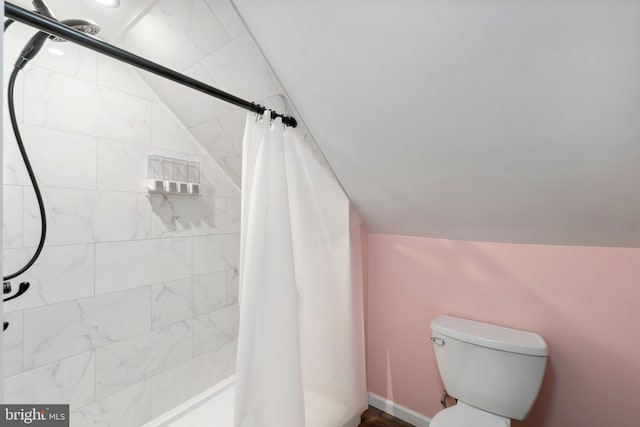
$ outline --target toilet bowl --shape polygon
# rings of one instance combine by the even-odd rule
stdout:
[[[458,403],[437,413],[430,422],[430,427],[507,427],[511,425],[511,419],[523,420],[527,416],[538,394],[544,373],[548,356],[548,350],[545,342],[538,334],[450,316],[439,316],[431,322],[432,338],[438,368],[448,394],[457,399]]]

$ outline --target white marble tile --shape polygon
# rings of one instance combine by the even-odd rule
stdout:
[[[3,373],[4,377],[16,374],[23,370],[23,311],[9,313],[4,313],[3,317],[3,321],[8,322],[10,326],[3,332],[3,345],[4,349],[3,358]]]
[[[192,251],[191,239],[187,238],[173,238],[167,239],[145,240],[96,244],[96,274],[95,293],[100,294],[186,278],[191,277]]]
[[[24,72],[20,72],[17,77],[14,87],[14,96],[16,117],[19,124],[23,124],[24,120]],[[9,78],[13,70],[13,64],[15,61],[15,57],[10,57],[4,56],[4,60],[6,63],[11,65],[3,67],[3,118],[5,121],[6,128],[10,128],[10,124],[8,122],[10,118],[6,97],[8,86]]]
[[[23,246],[22,223],[23,219],[23,187],[19,186],[13,186],[5,185],[3,188],[3,209],[2,226],[3,248],[18,248]]]
[[[223,157],[216,159],[216,161],[229,178],[231,180],[240,187],[242,178],[242,155],[238,155],[234,156]]]
[[[223,26],[228,35],[232,38],[234,38],[247,30],[240,16],[232,4],[230,0],[206,0],[208,4],[216,16]]]
[[[221,374],[223,379],[228,377],[236,372],[237,346],[237,341],[233,341],[225,345],[217,351],[206,355],[208,363],[212,370]]]
[[[85,135],[35,126],[23,125],[21,130],[32,165],[37,174],[38,183],[43,187],[53,187],[91,189],[96,189],[97,159],[97,138]],[[24,167],[20,158],[18,167]]]
[[[151,326],[151,294],[149,286],[128,291],[119,292],[26,310],[24,316],[24,368],[39,366],[75,354],[117,342],[149,331]]]
[[[215,161],[209,158],[205,158],[202,164],[201,173],[201,182],[203,194],[219,197],[240,197],[240,192],[238,184],[232,181],[231,179],[221,168]]]
[[[154,194],[151,198],[153,212],[152,219],[153,223],[152,234],[153,238],[164,237],[181,237],[214,234],[224,233],[226,228],[226,199],[202,196],[196,197],[175,196]]]
[[[158,98],[147,84],[134,70],[130,65],[118,61],[106,56],[98,55],[97,78],[97,83],[103,86],[120,91],[155,102]]]
[[[140,427],[150,419],[150,403],[149,382],[143,381],[81,408],[71,408],[70,421],[71,426],[76,427]]]
[[[133,96],[109,89],[101,88],[100,92],[101,98],[100,108],[96,125],[95,135],[109,139],[146,145],[151,143],[151,126],[152,102]]]
[[[57,245],[87,243],[94,242],[92,218],[97,206],[98,195],[96,191],[90,190],[60,189],[54,188],[41,188],[47,219],[47,245]],[[30,247],[37,246],[40,236],[40,213],[34,192],[29,191],[25,194],[24,231],[25,244]]]
[[[247,117],[248,113],[244,110],[237,110],[218,117],[218,120],[222,129],[234,139],[240,143],[240,151],[231,154],[241,154],[241,146],[244,135]]]
[[[57,245],[85,243],[90,243],[95,240],[92,234],[92,219],[97,203],[98,194],[91,190],[86,190],[43,188],[41,192],[44,201],[47,220],[47,228],[46,245]],[[25,195],[24,202],[24,235],[25,245],[32,247],[37,246],[40,237],[41,221],[39,209],[35,194],[29,190]]]
[[[49,188],[43,188],[42,193],[46,208],[48,225],[47,245],[54,245],[140,239],[149,238],[151,234],[151,205],[145,194],[135,193]],[[25,196],[24,237],[26,246],[36,246],[40,235],[40,215],[35,195],[28,191]]]
[[[227,273],[228,295],[228,304],[238,304],[239,300],[239,273],[237,269],[232,270],[228,270]]]
[[[60,43],[48,42],[41,53],[33,59],[32,64],[75,77],[92,82],[96,82],[96,74],[98,54],[73,43]],[[65,55],[56,55],[49,52],[50,47],[62,51]]]
[[[239,265],[239,234],[228,234],[226,235],[221,235],[194,237],[193,244],[193,271],[194,275],[201,275],[233,269],[237,269]]]
[[[195,314],[199,316],[226,307],[228,303],[227,276],[226,272],[218,272],[200,276],[193,277],[193,291]]]
[[[16,24],[11,27],[11,29],[4,33],[3,42],[3,49],[5,57],[5,62],[3,68],[8,69],[12,69],[16,58],[17,58],[27,42],[37,31],[31,27],[24,25]],[[6,60],[7,56],[13,60],[10,61]]]
[[[103,242],[125,240],[145,239],[151,237],[151,204],[148,195],[137,193],[118,192],[100,191],[98,195],[96,207],[91,220],[94,238],[98,242]]]
[[[152,145],[159,148],[186,153],[202,154],[202,148],[198,146],[194,138],[179,120],[173,114],[166,106],[159,104],[154,104],[153,108],[152,123]]]
[[[242,170],[242,144],[247,113],[243,110],[235,110],[235,111],[222,115],[201,124],[190,129],[196,138],[226,174],[235,184],[239,186],[241,182]]]
[[[237,198],[228,198],[226,208],[227,206],[226,212],[227,232],[232,233],[240,233],[241,225],[241,199]]]
[[[160,0],[131,28],[121,42],[126,48],[143,55],[155,62],[177,70],[183,70],[224,44],[229,38],[222,26],[203,0],[183,0],[178,2],[173,0]]]
[[[148,147],[140,146],[133,144],[128,144],[115,141],[99,140],[98,147],[98,189],[103,190],[126,191],[140,192],[147,193],[147,159],[149,155],[154,154]]]
[[[199,358],[197,358],[155,376],[149,380],[151,392],[151,415],[152,419],[170,410],[198,394],[206,389],[205,387],[198,388],[194,382],[202,372],[200,369]]]
[[[72,407],[84,405],[94,400],[94,386],[95,360],[93,352],[86,352],[5,378],[4,383],[4,403],[57,404],[69,403]]]
[[[195,312],[194,307],[192,279],[189,278],[152,286],[152,328],[155,329],[166,326],[170,324],[192,318]]]
[[[199,357],[153,377],[149,380],[151,392],[151,415],[152,419],[166,412],[188,400],[206,389],[206,387],[197,387],[195,382],[199,375],[204,374],[200,368]]]
[[[244,33],[200,61],[207,72],[218,84],[220,89],[234,94],[245,99],[264,99],[282,91],[260,51],[248,33]]]
[[[155,74],[137,68],[134,70],[138,75],[148,86],[157,96],[157,88],[163,85],[167,82],[167,79],[159,76]],[[116,43],[116,45],[125,49],[133,53],[136,53],[141,56],[145,56],[145,51],[137,51],[138,47],[129,47],[135,44],[128,38],[123,40]]]
[[[237,304],[198,317],[194,319],[193,328],[193,352],[194,356],[218,350],[225,345],[237,340],[238,336],[239,313]]]
[[[74,132],[138,144],[151,144],[151,110],[152,102],[75,78],[39,67],[32,66],[25,70],[25,103],[30,106],[25,111],[25,123],[33,125]]]
[[[5,121],[3,125],[3,183],[6,185],[30,185],[29,177],[28,176],[18,148],[16,144],[13,132],[9,123]],[[23,127],[22,123],[20,126]]]
[[[169,81],[157,88],[156,92],[161,100],[169,107],[183,124],[188,128],[190,128],[206,121],[234,110],[237,107],[206,94],[200,92],[177,84]],[[206,84],[217,87],[217,84],[198,62],[185,71],[185,74]]]
[[[212,119],[191,128],[189,129],[193,135],[207,152],[212,157],[216,160],[225,157],[238,155],[242,153],[242,138],[234,138],[229,133],[224,130],[217,119]]]
[[[155,417],[182,403],[192,397],[232,375],[235,371],[236,341],[223,346],[219,351],[205,354],[190,361],[150,378],[151,394],[151,409],[152,417]]]
[[[29,270],[11,281],[13,287],[17,290],[20,282],[28,281],[31,285],[29,290],[19,298],[4,303],[4,312],[9,312],[91,296],[93,292],[94,268],[94,250],[93,245],[70,245],[66,246],[45,247],[37,261]],[[34,247],[24,249],[12,249],[4,251],[4,274],[12,273],[23,266],[34,253]]]
[[[96,350],[96,398],[100,398],[118,391],[136,383],[187,361],[192,358],[192,345],[193,347],[191,320],[175,323],[160,329],[103,347]]]

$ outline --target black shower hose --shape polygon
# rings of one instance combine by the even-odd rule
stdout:
[[[19,149],[26,169],[33,187],[34,192],[36,196],[40,213],[41,223],[41,233],[39,243],[31,259],[21,268],[13,273],[3,277],[4,281],[12,279],[24,273],[33,265],[40,255],[44,246],[46,236],[47,226],[45,208],[40,189],[35,176],[20,133],[15,111],[14,96],[14,90],[15,82],[20,71],[20,68],[15,67],[10,77],[8,85],[8,106],[11,124],[16,140]],[[4,24],[4,32],[11,25],[12,21],[7,19]]]

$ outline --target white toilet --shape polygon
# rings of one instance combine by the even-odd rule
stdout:
[[[509,427],[512,419],[522,420],[526,417],[538,394],[544,374],[548,353],[546,342],[537,334],[449,316],[439,316],[431,322],[432,338],[438,367],[448,394],[457,399],[458,403],[437,413],[430,423],[430,427]]]

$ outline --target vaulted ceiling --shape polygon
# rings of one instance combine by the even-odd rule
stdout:
[[[371,232],[470,240],[581,245],[640,246],[640,0],[409,0],[405,1],[359,0],[349,1],[233,0],[241,14]]]

